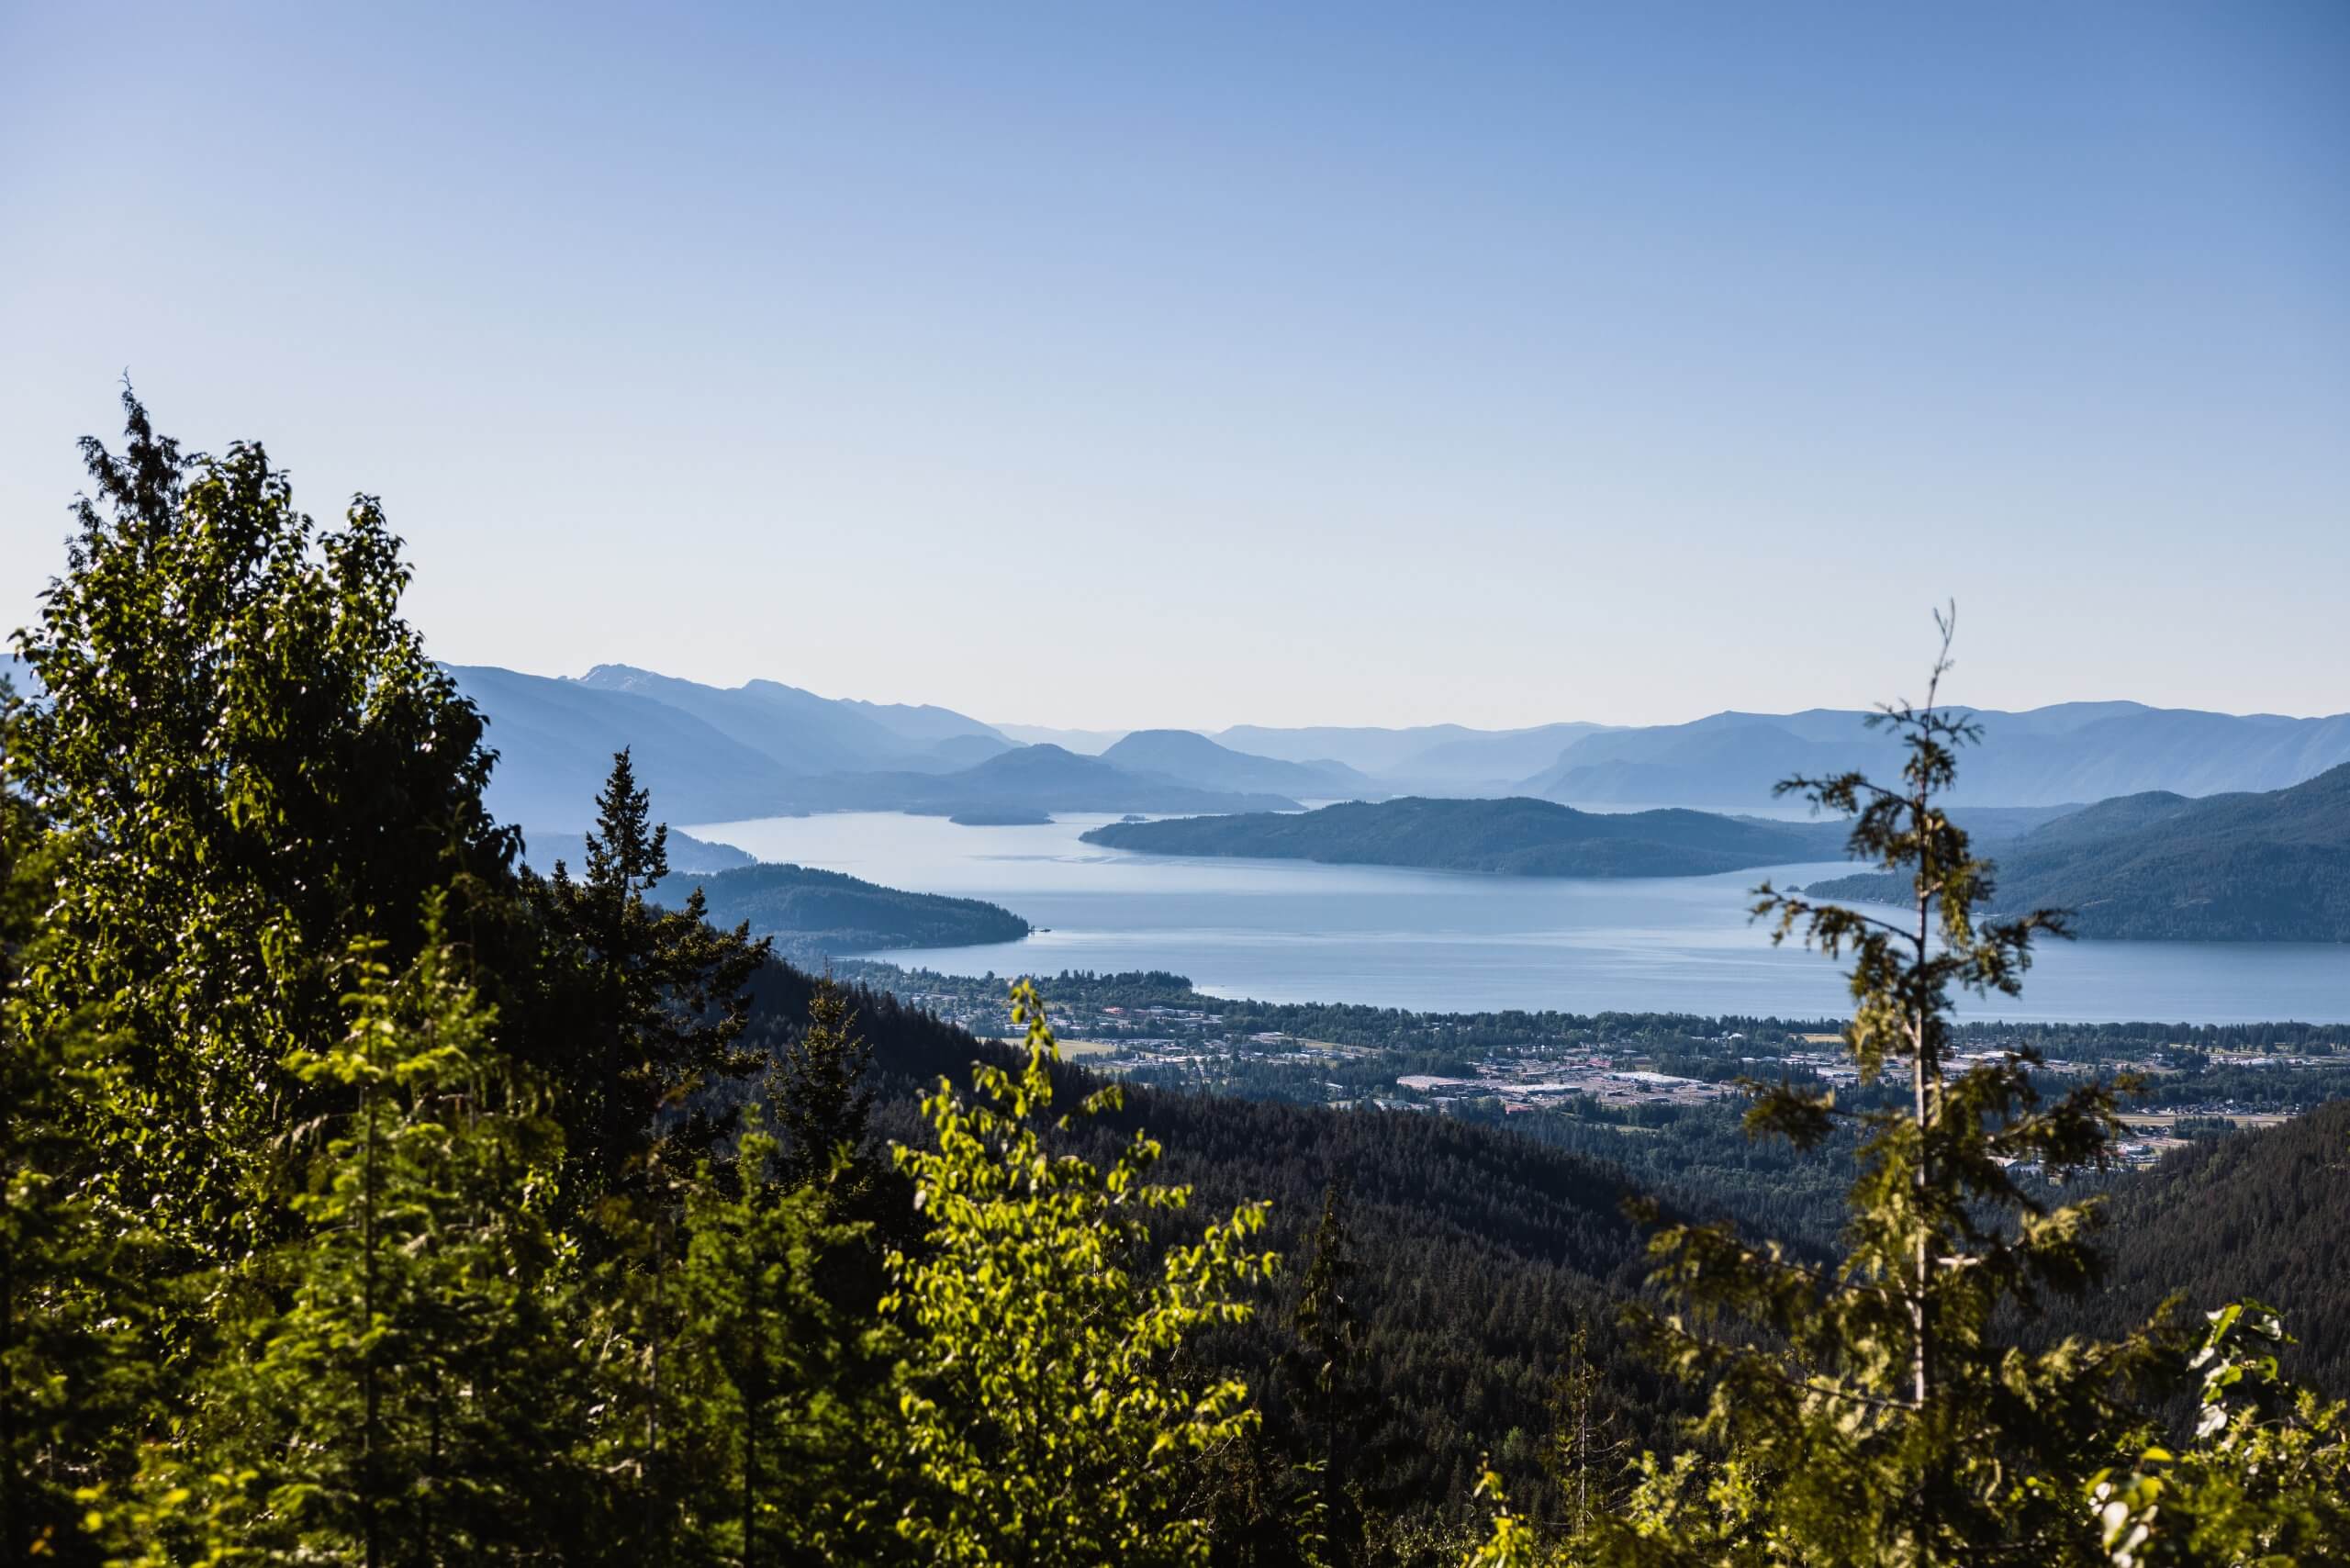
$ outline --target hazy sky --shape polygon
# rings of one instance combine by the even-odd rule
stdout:
[[[1915,687],[1936,600],[1961,601],[1960,700],[2000,707],[2085,697],[2300,713],[2350,710],[2350,4],[1672,5],[592,6],[95,6],[0,4],[0,618],[17,624],[62,559],[79,434],[120,430],[113,398],[127,367],[164,427],[202,446],[259,435],[321,517],[360,488],[381,493],[417,564],[410,609],[441,657],[564,674],[618,660],[724,684],[766,675],[834,695],[946,702],[998,720],[1068,724],[1637,721],[1860,701]]]

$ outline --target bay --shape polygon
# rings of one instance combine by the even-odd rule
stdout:
[[[1040,929],[1015,944],[846,954],[954,974],[1048,977],[1064,969],[1176,971],[1212,994],[1281,1002],[1356,1002],[1426,1011],[1543,1009],[1826,1017],[1847,1010],[1845,984],[1835,964],[1792,946],[1777,950],[1747,917],[1748,890],[1765,877],[1785,886],[1842,874],[1844,863],[1787,866],[1684,879],[1532,879],[1304,862],[1152,857],[1083,844],[1079,835],[1112,817],[1071,814],[1045,826],[971,827],[894,812],[851,812],[692,825],[693,835],[734,845],[764,860],[800,862],[906,890],[985,899],[1014,911]],[[2028,975],[2022,998],[1964,1002],[1968,1017],[2055,1022],[2350,1022],[2350,946],[2336,944],[2050,943]]]

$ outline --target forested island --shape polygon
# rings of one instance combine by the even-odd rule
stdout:
[[[754,935],[772,937],[778,950],[816,958],[877,949],[966,946],[1015,941],[1030,934],[1030,923],[998,905],[981,901],[903,891],[834,872],[789,864],[762,864],[704,875],[672,874],[652,886],[648,898],[675,908],[698,892],[704,898],[706,917],[721,926],[746,924]]]
[[[955,825],[979,827],[1048,825],[1053,820],[1051,814],[1043,811],[1014,807],[973,807],[960,810],[949,816],[948,821]]]
[[[2342,765],[2290,789],[2193,798],[2159,791],[2109,799],[2051,822],[1997,849],[1994,908],[2011,913],[2046,906],[2069,910],[2071,928],[2084,937],[2162,940],[2350,942],[2350,765]],[[1907,878],[1863,873],[1814,884],[1813,895],[1899,904],[1914,896]]]
[[[1346,802],[1303,813],[1251,813],[1102,825],[1082,834],[1085,841],[1149,854],[1280,858],[1531,876],[1615,878],[1695,876],[1779,864],[1842,857],[1843,829],[1836,824],[1777,823],[1682,810],[1595,813],[1527,797],[1467,801],[1412,797],[1373,803]]]

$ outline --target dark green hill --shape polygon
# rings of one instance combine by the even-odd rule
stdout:
[[[1149,854],[1303,859],[1533,876],[1640,877],[1701,875],[1775,864],[1841,857],[1843,834],[1840,824],[1774,823],[1678,810],[1613,814],[1587,812],[1524,796],[1500,800],[1439,800],[1416,797],[1371,804],[1350,802],[1295,814],[1263,813],[1105,825],[1085,834],[1086,841]]]
[[[800,956],[827,956],[891,948],[965,946],[1014,941],[1030,934],[1030,923],[999,906],[979,901],[898,890],[834,872],[786,864],[759,865],[702,876],[673,875],[656,885],[653,897],[666,905],[681,905],[696,888],[704,893],[711,923],[725,927],[748,921],[754,935],[774,935],[779,950]]]
[[[2111,1263],[2106,1287],[2080,1311],[2087,1325],[2109,1334],[2139,1321],[2174,1292],[2190,1316],[2249,1295],[2280,1310],[2300,1344],[2286,1355],[2289,1371],[2336,1394],[2350,1387],[2350,1102],[2336,1101],[2277,1127],[2241,1133],[2175,1154],[2153,1170],[2123,1181],[2113,1195],[2102,1244]]]
[[[2045,906],[2070,909],[2079,935],[2108,938],[2350,942],[2350,764],[2287,790],[2191,799],[2159,791],[2110,799],[2047,824],[1998,850],[1997,907],[2005,912]],[[1906,880],[1866,872],[1818,884],[1809,890],[1822,897],[1899,902],[1909,897]]]

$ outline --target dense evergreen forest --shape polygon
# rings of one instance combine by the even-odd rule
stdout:
[[[1938,805],[1971,731],[1931,703],[1891,714],[1906,756],[1900,781],[1807,780],[1863,858],[1926,879],[1939,925],[1913,929],[1763,889],[1775,930],[1854,964],[1853,1095],[1794,1078],[1753,1092],[1748,1130],[1844,1157],[1845,1225],[1780,1247],[1759,1223],[1661,1200],[1617,1162],[1462,1119],[1125,1089],[1064,1064],[1035,990],[1012,991],[1013,1047],[789,966],[698,886],[666,902],[667,834],[625,751],[613,757],[578,862],[539,876],[481,802],[495,763],[479,718],[398,613],[408,569],[375,500],[319,529],[258,444],[186,453],[126,394],[127,441],[85,446],[92,481],[62,571],[17,646],[43,696],[5,712],[0,879],[0,1561],[79,1563],[2090,1563],[2325,1562],[2350,1551],[2350,1437],[2342,1410],[2291,1384],[2269,1306],[2051,1338],[2101,1271],[2094,1194],[2021,1177],[2101,1170],[2119,1131],[2110,1083],[2043,1084],[2031,1046],[1960,1059],[1952,991],[2015,992],[2054,914],[1976,922],[1986,868]],[[2256,1184],[2269,1157],[2213,1152]]]
[[[2350,1099],[2344,1097],[2276,1128],[2219,1136],[2166,1159],[2156,1170],[2115,1189],[2107,1249],[2110,1260],[2107,1282],[2079,1319],[2093,1330],[2110,1332],[2144,1315],[2174,1294],[2188,1304],[2248,1297],[2292,1305],[2297,1343],[2280,1354],[2286,1368],[2317,1387],[2350,1389],[2350,1273],[2341,1248],[2350,1234]]]

